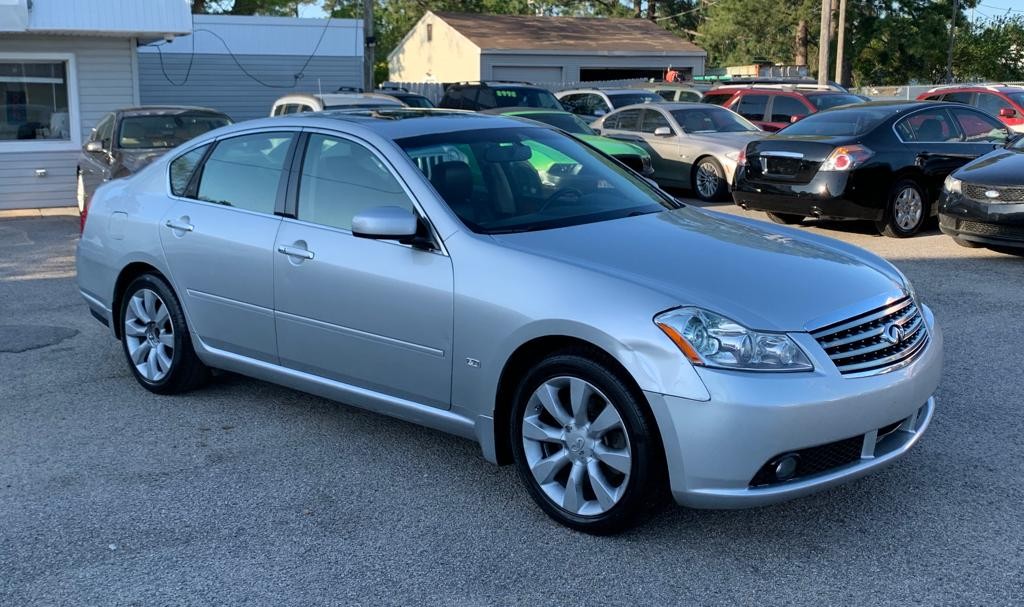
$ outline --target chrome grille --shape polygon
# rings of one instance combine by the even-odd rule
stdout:
[[[1007,187],[989,186],[966,183],[962,185],[962,191],[968,198],[982,202],[993,203],[1007,203],[1024,202],[1024,187]],[[991,191],[997,192],[997,196],[991,198],[985,194]]]
[[[923,316],[910,296],[849,319],[820,328],[811,332],[842,374],[859,374],[878,373],[895,366],[907,363],[923,351],[929,339]]]

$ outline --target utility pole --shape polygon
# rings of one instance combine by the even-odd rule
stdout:
[[[819,40],[818,84],[823,86],[827,84],[828,79],[829,61],[829,55],[831,20],[831,4],[830,0],[822,0]]]
[[[375,41],[374,32],[373,5],[375,0],[363,0],[363,15],[365,40],[364,53],[364,91],[372,91],[374,88]]]
[[[835,73],[835,81],[842,85],[845,85],[844,76],[844,54],[847,0],[840,0],[838,18],[837,51]]]
[[[946,83],[953,83],[953,58],[955,38],[956,18],[959,11],[959,0],[953,0],[952,4],[953,8],[951,19],[946,71]]]

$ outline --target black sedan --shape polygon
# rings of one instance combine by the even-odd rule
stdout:
[[[940,229],[954,238],[957,243],[970,248],[983,247],[1005,253],[1024,256],[1024,138],[1019,138],[1004,149],[992,152],[964,166],[947,177],[939,207]]]
[[[809,116],[773,135],[748,144],[734,179],[733,198],[742,208],[766,211],[773,221],[796,225],[809,216],[833,219],[872,220],[885,236],[904,237],[917,233],[930,215],[934,215],[943,180],[955,169],[1009,142],[1012,133],[997,119],[965,105],[940,102],[872,102],[827,110]]]
[[[97,124],[79,156],[77,170],[78,185],[77,193],[79,209],[83,213],[94,191],[104,182],[132,174],[171,149],[203,133],[233,123],[229,117],[219,112],[205,108],[181,106],[148,106],[122,109],[109,113]]]

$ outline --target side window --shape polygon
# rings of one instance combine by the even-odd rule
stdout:
[[[772,106],[770,122],[778,122],[787,123],[791,122],[792,116],[804,117],[810,112],[798,99],[791,97],[779,95],[774,97]]]
[[[655,91],[655,92],[667,101],[674,101],[675,93],[674,89],[663,89]]]
[[[623,111],[618,114],[618,124],[616,128],[619,130],[632,131],[639,131],[640,127],[641,109],[631,109]]]
[[[943,96],[943,100],[949,102],[961,103],[966,104],[970,104],[974,94],[969,92],[958,92],[954,93],[949,93]]]
[[[653,134],[657,128],[664,127],[668,127],[671,129],[670,125],[666,117],[660,111],[648,109],[643,111],[642,132]]]
[[[310,137],[303,165],[299,185],[297,218],[301,220],[350,231],[352,218],[361,211],[378,206],[400,206],[412,210],[414,206],[402,187],[377,156],[361,145],[351,141],[313,133]]]
[[[734,93],[728,92],[727,93],[705,94],[701,101],[702,102],[721,106],[725,106],[732,97]]]
[[[594,94],[585,95],[586,101],[586,113],[589,115],[598,115],[601,113],[606,113],[610,112],[612,108],[605,101],[600,95]]]
[[[1000,110],[1006,107],[1011,107],[1009,103],[997,95],[990,93],[979,93],[978,96],[976,106],[983,111],[994,116],[999,116]]]
[[[197,196],[198,200],[269,214],[273,213],[288,151],[295,134],[284,132],[263,132],[222,140],[215,147],[202,169]]]
[[[170,178],[170,186],[173,194],[177,196],[185,196],[187,191],[188,185],[194,172],[196,167],[203,157],[210,145],[205,145],[194,149],[174,159],[170,164],[169,174]]]
[[[1003,124],[995,119],[979,112],[963,108],[955,108],[951,110],[967,142],[976,143],[1005,143],[1008,137],[1007,133]]]
[[[916,113],[898,122],[895,128],[901,139],[907,142],[955,142],[960,140],[958,134],[950,122],[944,109],[937,108]]]
[[[604,119],[603,126],[606,129],[618,129],[619,121],[619,114],[613,114]]]
[[[308,105],[302,104],[300,104],[297,109],[297,113],[312,112],[314,111],[314,108]]]
[[[763,121],[765,117],[765,113],[768,99],[768,95],[742,95],[736,111],[746,119],[754,121]]]
[[[478,110],[489,109],[499,106],[498,105],[494,89],[481,87],[475,91],[475,105],[470,106],[468,109]]]
[[[567,110],[568,111],[575,114],[584,114],[582,100],[587,95],[579,94],[570,94],[561,98],[560,101]]]

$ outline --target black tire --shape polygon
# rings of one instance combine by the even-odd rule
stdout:
[[[640,517],[665,501],[668,494],[665,461],[657,427],[643,399],[600,353],[583,348],[573,348],[550,356],[537,364],[523,378],[515,392],[509,427],[514,461],[523,482],[531,496],[544,512],[559,523],[586,533],[601,535],[615,533],[635,524]],[[619,500],[602,514],[585,516],[568,511],[548,497],[529,468],[523,434],[524,416],[533,394],[544,383],[554,379],[567,377],[582,379],[600,390],[619,415],[631,454],[630,473]],[[593,485],[588,475],[587,485],[593,495]]]
[[[775,223],[789,225],[796,225],[801,224],[804,220],[806,216],[786,213],[766,212],[766,214],[771,221]]]
[[[726,199],[728,194],[728,181],[723,168],[719,162],[710,155],[699,160],[693,169],[692,181],[691,186],[694,193],[702,200],[706,202],[718,202]],[[713,190],[706,190],[702,193],[702,188],[698,184],[702,167],[718,176],[718,181],[717,186]]]
[[[882,220],[876,222],[876,227],[881,234],[887,237],[898,238],[904,238],[913,236],[919,232],[927,221],[930,215],[930,204],[925,190],[914,179],[900,179],[890,188]],[[915,224],[909,225],[901,225],[897,218],[897,202],[904,193],[911,193],[916,194],[920,201],[920,216]]]
[[[958,245],[962,247],[974,249],[979,248],[983,248],[984,245],[973,241],[967,240],[957,237],[952,237],[952,240]]]
[[[195,353],[186,321],[180,303],[172,289],[162,277],[154,274],[143,274],[132,281],[124,291],[117,319],[121,333],[121,342],[128,366],[136,379],[145,389],[158,394],[174,394],[186,392],[201,386],[209,378],[209,369],[199,359]],[[170,368],[163,377],[157,380],[146,379],[133,362],[129,347],[129,337],[126,333],[125,322],[127,311],[133,296],[146,289],[155,293],[166,308],[169,323],[172,329],[173,345]]]
[[[1024,257],[1024,247],[1020,248],[1011,247],[1003,246],[986,246],[989,250],[1007,255],[1015,256],[1020,257]]]

